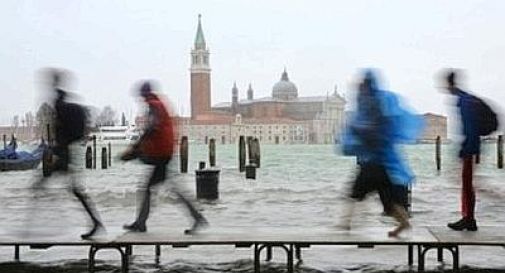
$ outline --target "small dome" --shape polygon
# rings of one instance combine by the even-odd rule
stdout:
[[[288,100],[293,99],[298,97],[297,87],[294,83],[290,82],[286,70],[284,70],[283,74],[282,72],[281,80],[274,85],[272,91],[272,97],[284,100]]]

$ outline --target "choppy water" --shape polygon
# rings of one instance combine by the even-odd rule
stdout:
[[[333,146],[319,145],[262,145],[262,168],[258,170],[256,181],[247,180],[237,170],[236,145],[217,145],[217,162],[222,170],[220,180],[220,200],[215,202],[197,202],[198,206],[209,220],[213,229],[232,226],[249,227],[296,227],[311,228],[329,227],[338,223],[347,181],[352,180],[356,166],[354,158],[335,155]],[[62,179],[55,179],[47,193],[36,201],[30,201],[32,194],[27,189],[36,171],[0,173],[0,209],[1,229],[9,231],[47,226],[46,232],[61,232],[72,231],[85,225],[86,218],[79,205],[65,188],[66,182]],[[412,222],[413,226],[442,225],[459,218],[459,163],[455,158],[455,145],[443,145],[443,168],[440,174],[435,171],[434,145],[416,145],[404,147],[410,162],[417,176],[417,182],[413,191],[413,215]],[[83,170],[82,178],[88,192],[95,202],[109,232],[118,232],[123,224],[134,220],[137,186],[145,180],[148,170],[145,165],[134,162],[123,163],[114,161],[112,168],[105,170]],[[252,272],[252,250],[208,246],[185,249],[164,248],[160,265],[154,264],[153,247],[136,247],[130,272]],[[305,272],[406,272],[406,247],[377,247],[372,250],[346,246],[329,247],[313,247],[304,251],[304,264],[299,270]],[[0,272],[86,272],[87,247],[56,247],[45,250],[22,249],[21,257],[24,263],[12,263],[13,251],[12,247],[0,247]],[[481,225],[505,226],[505,191],[504,170],[497,170],[495,145],[484,145],[484,152],[476,174],[477,200],[477,219]],[[148,227],[178,229],[182,230],[189,225],[189,221],[166,187],[162,187],[156,196]],[[469,272],[505,272],[504,250],[500,248],[463,247],[461,257],[462,263]],[[393,221],[382,216],[378,199],[374,196],[358,206],[352,225],[390,227]],[[119,272],[119,259],[117,253],[104,251],[99,254],[99,272]],[[194,170],[200,161],[206,160],[207,154],[206,147],[192,145],[190,149],[190,170]],[[194,198],[194,172],[187,174],[176,174],[173,178],[186,188],[188,194]],[[265,263],[261,271],[270,272],[284,271],[284,253],[278,253],[272,263]],[[438,270],[435,256],[430,256],[427,262],[430,270]],[[123,147],[112,147],[117,153]]]

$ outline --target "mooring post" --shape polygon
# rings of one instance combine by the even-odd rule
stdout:
[[[85,156],[85,165],[86,169],[91,169],[92,167],[92,148],[89,146],[87,146]]]
[[[108,165],[110,168],[112,160],[112,155],[111,142],[109,142],[108,145]]]
[[[246,156],[245,139],[243,135],[242,134],[239,138],[239,170],[240,172],[244,172],[245,170]]]
[[[412,217],[412,187],[410,184],[407,188],[407,206],[406,210],[407,212],[409,217]]]
[[[215,152],[216,146],[215,139],[213,138],[211,138],[209,142],[209,163],[210,167],[214,167],[216,164],[216,150]]]
[[[42,165],[43,177],[48,177],[51,175],[52,169],[52,150],[48,148],[45,148],[43,152],[42,159]]]
[[[46,124],[47,136],[48,145],[51,146],[52,146],[52,142],[50,130],[50,124]]]
[[[497,144],[497,167],[500,169],[504,168],[503,167],[503,135],[499,135],[498,137]]]
[[[247,150],[249,164],[254,163],[254,155],[252,146],[254,145],[253,142],[253,138],[252,136],[248,136],[246,140]]]
[[[183,136],[181,139],[180,152],[180,172],[183,173],[187,173],[188,171],[188,138],[187,136]]]
[[[6,136],[7,135],[3,134],[3,141],[4,151],[6,148],[6,144],[7,146],[6,141]]]
[[[204,161],[200,161],[199,164],[198,170],[202,170],[206,168],[206,162]]]
[[[101,158],[101,165],[102,169],[107,169],[108,164],[107,163],[107,149],[106,147],[102,147]]]
[[[441,169],[441,137],[439,136],[437,136],[436,141],[436,165],[437,171],[440,171]]]
[[[93,143],[93,169],[96,169],[96,135],[93,135],[92,139]]]
[[[256,168],[260,168],[261,156],[260,147],[260,143],[258,138],[256,138],[254,139],[255,155],[255,160]]]

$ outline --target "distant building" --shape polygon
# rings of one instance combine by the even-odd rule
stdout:
[[[215,138],[218,143],[234,143],[240,135],[256,137],[263,143],[332,143],[335,136],[339,131],[344,118],[343,116],[345,101],[338,93],[335,87],[334,94],[323,96],[299,97],[296,85],[290,81],[286,69],[282,73],[280,81],[273,85],[271,97],[254,98],[254,91],[250,83],[246,94],[247,99],[239,101],[239,90],[235,82],[231,91],[231,102],[222,102],[211,107],[211,74],[209,52],[204,36],[200,16],[199,17],[197,31],[191,54],[190,78],[191,118],[179,118],[179,125],[181,134],[188,135],[190,141],[205,143],[211,138]]]
[[[442,141],[447,141],[447,117],[431,113],[426,113],[422,115],[425,122],[425,128],[422,135],[419,140],[421,142],[431,142],[436,140],[437,136],[440,136]]]
[[[5,135],[8,143],[10,140],[12,135],[14,135],[17,140],[22,141],[31,141],[36,139],[41,136],[37,136],[37,127],[35,126],[16,126],[18,127],[12,126],[0,126],[0,141],[2,141],[3,135]],[[3,149],[3,146],[0,146],[0,149]]]

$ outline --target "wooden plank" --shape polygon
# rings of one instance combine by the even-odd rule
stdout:
[[[207,230],[199,234],[190,236],[183,235],[181,231],[154,231],[146,233],[127,233],[113,240],[118,243],[128,243],[149,245],[154,243],[169,244],[204,245],[232,244],[236,245],[252,243],[269,244],[283,244],[292,243],[308,245],[328,245],[343,244],[347,245],[360,244],[382,244],[401,245],[421,243],[433,243],[437,241],[426,228],[417,228],[398,238],[391,238],[387,236],[388,229],[382,228],[367,228],[348,231],[325,229],[313,229],[259,228],[235,228],[231,229]]]
[[[64,229],[55,227],[33,230],[29,233],[0,230],[0,245],[75,245],[104,245],[109,244],[132,245],[170,245],[179,246],[202,245],[251,245],[255,243],[264,244],[296,244],[308,246],[313,245],[401,245],[425,243],[436,243],[437,239],[426,228],[418,227],[403,234],[398,238],[391,238],[387,236],[387,228],[363,228],[347,231],[328,228],[295,228],[269,227],[261,228],[240,227],[207,229],[196,235],[185,235],[182,230],[166,229],[162,228],[152,229],[145,233],[138,233],[115,231],[110,231],[105,235],[96,237],[92,240],[80,240],[80,233],[86,229]]]
[[[505,230],[503,227],[493,226],[480,226],[478,231],[473,232],[471,231],[454,231],[446,227],[429,227],[430,232],[435,236],[439,242],[452,243],[460,245],[493,245],[498,246],[505,245]]]
[[[49,246],[57,246],[55,245],[64,246],[94,245],[103,244],[110,244],[119,234],[113,231],[97,236],[91,240],[82,240],[80,236],[82,233],[86,232],[87,227],[81,227],[73,228],[53,226],[51,227],[34,227],[27,229],[10,229],[0,228],[0,245],[28,245],[35,248]]]

